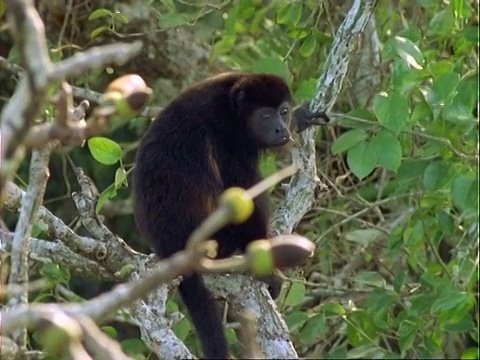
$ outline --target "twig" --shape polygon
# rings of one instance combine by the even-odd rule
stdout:
[[[74,252],[78,252],[90,258],[98,259],[107,252],[105,245],[91,238],[81,236],[77,234],[60,219],[43,206],[40,206],[38,210],[37,220],[43,222],[46,226],[45,232],[53,238],[59,239]],[[9,181],[6,185],[6,189],[4,203],[1,204],[12,211],[17,211],[26,197],[26,193],[15,184]]]
[[[54,71],[50,71],[48,77],[50,81],[58,81],[70,77],[81,75],[86,71],[95,68],[100,68],[110,63],[122,65],[140,52],[142,45],[139,41],[128,44],[124,43],[117,43],[100,47],[95,47],[76,54],[55,65]]]
[[[121,280],[113,274],[109,272],[97,262],[86,258],[68,248],[60,240],[56,239],[50,241],[30,237],[30,250],[29,258],[38,262],[45,264],[53,262],[61,266],[67,267],[75,275],[107,281],[117,280]],[[0,229],[0,234],[2,241],[0,252],[8,252],[10,251],[13,238],[13,234],[3,229]]]
[[[77,320],[83,333],[83,340],[86,348],[92,356],[93,359],[116,360],[127,360],[132,359],[123,353],[119,344],[104,333],[98,327],[92,320],[87,317],[79,317]]]
[[[30,249],[30,245],[29,240],[35,217],[44,195],[47,181],[49,176],[48,165],[51,149],[51,145],[47,145],[41,150],[33,152],[29,172],[30,172],[29,185],[25,199],[21,209],[19,219],[17,223],[12,244],[11,257],[11,264],[9,280],[10,284],[28,284],[28,260]],[[16,333],[11,335],[23,351],[26,350],[27,339],[25,329],[21,329]],[[25,291],[11,297],[8,303],[9,306],[28,303],[28,295],[26,289]]]
[[[33,292],[44,289],[48,284],[45,279],[37,279],[39,280],[32,281],[26,284],[14,284],[2,285],[0,293],[0,299],[8,297],[13,296],[21,295],[27,292]],[[0,229],[0,233],[2,236],[2,240],[4,239],[4,235],[3,230]]]
[[[245,310],[243,313],[239,314],[239,321],[241,326],[240,331],[240,337],[241,341],[244,346],[243,353],[243,359],[260,359],[264,358],[255,339],[256,329],[256,320],[255,316],[251,311]]]

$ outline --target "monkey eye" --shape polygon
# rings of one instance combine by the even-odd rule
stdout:
[[[287,114],[289,109],[286,107],[285,107],[281,109],[280,112],[281,115],[285,115]]]
[[[271,114],[269,113],[264,113],[261,115],[262,119],[269,119],[271,118]]]

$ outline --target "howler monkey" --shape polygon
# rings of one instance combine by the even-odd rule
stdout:
[[[138,149],[134,173],[135,211],[136,221],[141,233],[149,240],[159,257],[165,258],[185,248],[187,239],[196,227],[216,208],[220,194],[226,189],[233,186],[248,188],[262,180],[258,168],[258,155],[264,149],[285,145],[291,138],[288,125],[291,117],[291,96],[288,86],[280,77],[267,74],[227,73],[209,78],[185,90],[161,111],[144,136]],[[228,358],[227,342],[224,336],[221,318],[201,276],[197,273],[184,277],[178,289],[192,319],[206,358]],[[255,209],[253,214],[246,222],[239,225],[229,225],[212,237],[218,242],[218,258],[228,257],[237,250],[244,251],[249,242],[267,237],[269,216],[268,194],[264,193],[254,199]]]

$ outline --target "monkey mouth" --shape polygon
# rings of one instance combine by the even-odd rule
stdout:
[[[291,136],[284,136],[282,137],[276,141],[272,143],[272,146],[281,146],[285,145],[292,140],[293,140]]]

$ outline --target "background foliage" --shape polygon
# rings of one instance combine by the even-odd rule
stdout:
[[[290,280],[278,304],[286,319],[299,355],[314,358],[459,358],[478,358],[478,3],[471,0],[379,1],[375,16],[375,32],[366,36],[350,69],[349,79],[333,110],[337,125],[325,127],[316,140],[319,175],[328,188],[322,191],[315,206],[296,230],[317,243],[317,254],[301,271],[289,274]],[[55,6],[42,8],[47,25],[51,53],[60,58],[91,45],[144,35],[153,47],[170,46],[154,40],[171,29],[186,29],[194,34],[195,41],[207,46],[209,58],[205,66],[211,73],[227,68],[276,73],[285,77],[291,86],[296,103],[311,98],[336,29],[351,5],[348,1],[194,1],[142,0],[142,9],[147,9],[150,22],[140,27],[132,9],[104,2],[92,8],[77,6],[76,14],[59,34],[63,19]],[[135,229],[131,212],[129,176],[139,138],[148,125],[148,119],[138,118],[119,123],[104,137],[93,138],[82,148],[72,150],[68,156],[92,177],[102,193],[97,209],[111,229],[139,250],[149,251]],[[155,90],[154,105],[164,105],[185,84],[176,74],[170,78],[160,56],[149,60],[147,45],[144,64],[134,63],[131,67],[88,73],[72,82],[77,85],[99,90],[113,77],[127,71],[138,72]],[[44,204],[65,221],[77,221],[69,195],[75,182],[65,154],[57,154],[50,163],[52,174]],[[77,301],[55,291],[53,285],[60,283],[86,299],[106,289],[111,285],[71,277],[67,269],[51,265],[41,267],[40,275],[53,281],[51,290],[37,295],[32,301]],[[115,323],[103,328],[111,336],[123,339],[123,348],[138,359],[151,357],[132,326]],[[0,54],[14,64],[19,57],[6,31],[0,31]],[[194,350],[198,346],[187,318],[175,324],[175,332]],[[261,169],[267,175],[289,160],[283,154],[270,155],[263,158]],[[1,71],[0,106],[4,104],[13,89],[15,78]],[[18,184],[26,184],[28,166],[26,162],[17,175]],[[10,226],[14,225],[15,215],[4,213],[4,217]],[[364,63],[370,54],[379,55],[378,61]],[[230,329],[226,332],[235,347],[235,332]],[[42,237],[42,228],[36,226],[33,236]],[[180,305],[173,298],[169,305],[173,311]],[[197,69],[193,68],[187,79],[194,79]],[[377,53],[367,43],[379,44]]]

